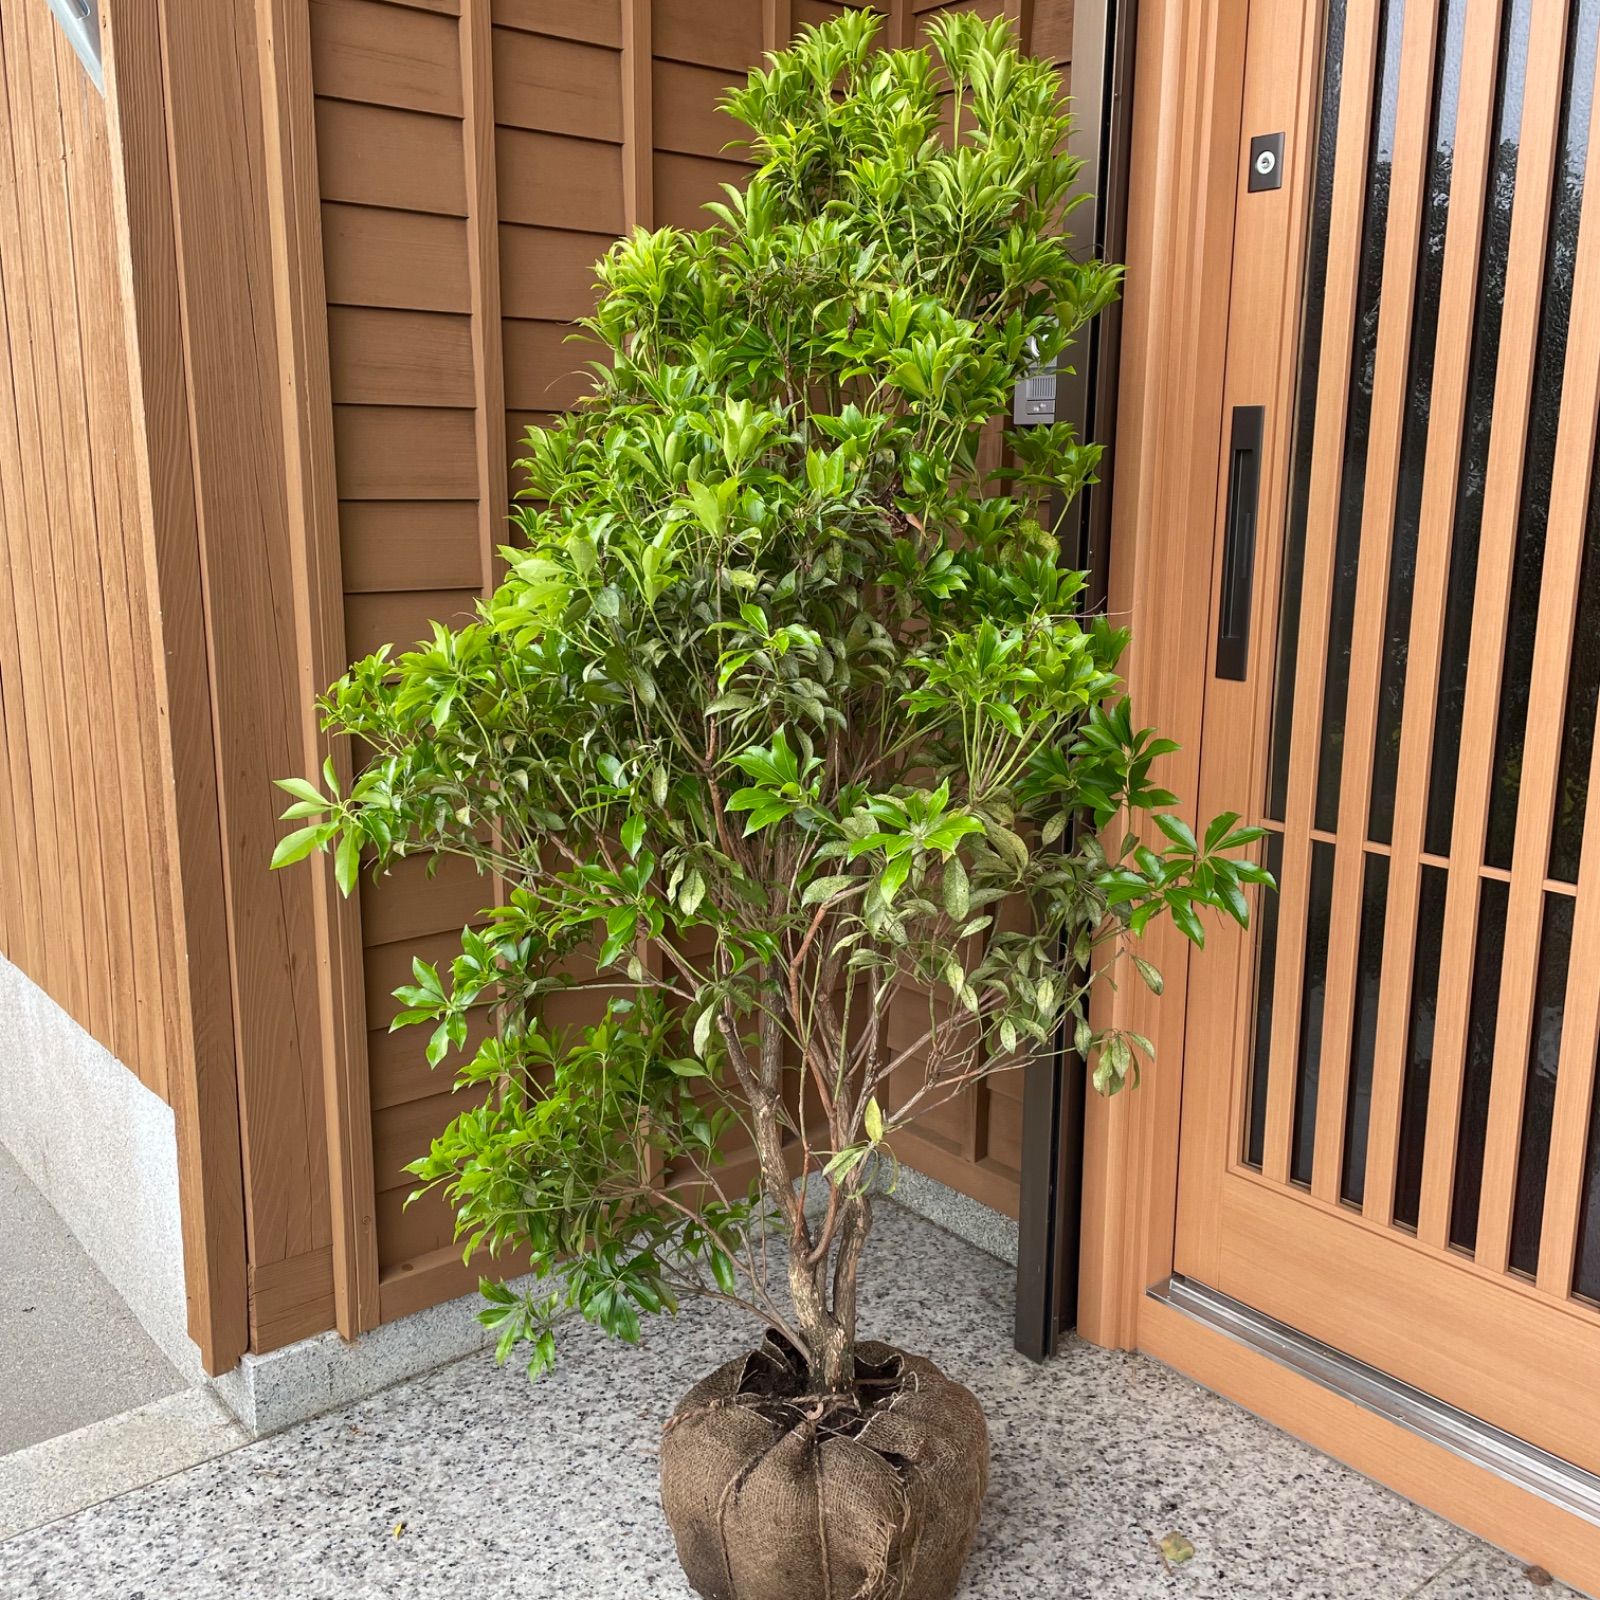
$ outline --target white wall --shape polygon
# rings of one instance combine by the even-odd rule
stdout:
[[[172,1110],[16,967],[0,955],[0,1141],[44,1195],[162,1351],[191,1382],[203,1379],[198,1347],[188,1338],[175,1127]]]

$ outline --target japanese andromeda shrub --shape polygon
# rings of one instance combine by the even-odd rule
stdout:
[[[981,470],[978,444],[1027,371],[1054,358],[1117,293],[1120,268],[1074,258],[1059,230],[1076,174],[1053,69],[1016,53],[1002,25],[956,14],[933,24],[932,51],[875,52],[871,11],[818,27],[725,98],[760,165],[701,231],[638,231],[604,256],[590,332],[609,353],[584,404],[527,437],[523,492],[498,589],[474,620],[402,655],[383,650],[353,665],[322,702],[327,726],[367,753],[349,793],[296,780],[277,865],[328,849],[342,889],[408,855],[464,856],[498,886],[446,972],[419,961],[394,1025],[430,1027],[429,1061],[463,1053],[474,1008],[489,1007],[489,1036],[455,1068],[466,1107],[411,1170],[453,1203],[467,1251],[528,1252],[542,1287],[528,1296],[486,1284],[503,1356],[526,1340],[535,1374],[553,1358],[556,1318],[569,1307],[623,1339],[691,1292],[738,1302],[792,1341],[818,1393],[848,1394],[854,1376],[857,1279],[875,1188],[892,1181],[895,1132],[989,1075],[1072,1042],[1107,1094],[1133,1079],[1147,1041],[1090,1021],[1089,997],[1125,960],[1156,990],[1160,975],[1133,951],[1152,918],[1168,917],[1198,945],[1206,907],[1246,922],[1245,887],[1267,876],[1234,852],[1260,835],[1224,814],[1195,836],[1151,771],[1172,745],[1136,722],[1116,676],[1126,633],[1082,611],[1083,575],[1063,569],[1039,506],[1092,482],[1100,451],[1058,424],[1008,433],[1003,474]],[[604,997],[602,1021],[565,1031],[543,1020],[549,999],[578,981]],[[760,1167],[750,1188],[729,1186],[720,1156],[741,1123]],[[794,1175],[824,1188],[826,1204],[808,1217]]]

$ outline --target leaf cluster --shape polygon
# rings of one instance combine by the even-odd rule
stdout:
[[[1246,888],[1267,875],[1237,853],[1260,833],[1224,815],[1195,833],[1152,773],[1173,745],[1136,721],[1117,675],[1127,633],[1083,608],[1084,576],[1064,569],[1046,507],[1093,481],[1101,452],[1062,424],[996,435],[1017,380],[1062,353],[1118,291],[1120,268],[1074,257],[1060,224],[1080,196],[1055,70],[1018,54],[1003,24],[955,13],[933,24],[930,50],[877,51],[875,13],[857,10],[812,30],[726,97],[758,166],[697,231],[635,231],[600,261],[594,394],[528,438],[502,584],[469,624],[355,663],[323,701],[327,726],[371,753],[348,793],[290,779],[295,822],[277,862],[329,849],[343,887],[412,853],[464,856],[503,887],[447,976],[420,964],[396,1025],[428,1024],[431,1061],[466,1046],[475,1009],[494,1021],[458,1073],[475,1102],[413,1170],[449,1191],[469,1251],[520,1249],[563,1286],[540,1299],[494,1291],[493,1322],[546,1362],[553,1316],[571,1306],[624,1338],[688,1286],[739,1299],[784,1326],[766,1282],[760,1230],[775,1218],[788,1234],[795,1341],[813,1350],[853,1314],[853,1267],[826,1292],[828,1253],[859,1227],[896,1130],[977,1081],[1074,1038],[1107,1093],[1130,1081],[1148,1042],[1090,1021],[1089,998],[1159,916],[1201,945],[1207,908],[1247,922]],[[716,1169],[732,1122],[746,1126],[761,1168],[753,1191],[725,1194]],[[609,999],[594,1026],[562,1033],[547,1022],[551,1001],[581,978]],[[808,1223],[788,1186],[792,1156],[830,1189],[826,1220]],[[914,1044],[889,1045],[888,1016],[927,1018]]]

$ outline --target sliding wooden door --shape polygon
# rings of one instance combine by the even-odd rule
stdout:
[[[1235,808],[1264,823],[1281,893],[1261,901],[1249,936],[1220,934],[1194,970],[1187,1009],[1176,1269],[1590,1470],[1600,1470],[1600,1117],[1595,1092],[1600,992],[1600,750],[1600,502],[1594,469],[1600,376],[1600,166],[1590,164],[1600,0],[1257,0],[1249,9],[1217,522],[1195,546],[1213,551],[1213,619],[1201,754],[1201,814]]]

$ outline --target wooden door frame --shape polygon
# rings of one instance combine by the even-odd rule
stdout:
[[[1191,803],[1198,792],[1204,681],[1211,634],[1211,584],[1173,581],[1178,574],[1212,573],[1223,431],[1222,385],[1231,281],[1236,197],[1242,188],[1241,119],[1249,0],[1139,0],[1125,298],[1112,522],[1111,609],[1134,629],[1127,680],[1140,716],[1181,742],[1164,775],[1168,786]],[[1125,990],[1106,1002],[1106,1016],[1153,1039],[1159,1057],[1137,1090],[1108,1101],[1089,1093],[1086,1112],[1078,1329],[1092,1343],[1146,1352],[1475,1533],[1591,1592],[1600,1586],[1600,1529],[1152,1298],[1147,1291],[1171,1273],[1174,1255],[1187,986],[1207,981],[1205,958],[1167,930],[1156,936],[1152,956],[1167,978],[1162,998]]]
[[[1180,741],[1163,781],[1183,798],[1198,790],[1203,680],[1191,664],[1206,659],[1210,622],[1209,585],[1172,581],[1177,573],[1211,572],[1215,498],[1222,440],[1221,399],[1227,322],[1214,309],[1226,303],[1230,283],[1247,0],[1139,0],[1127,230],[1127,262],[1113,492],[1109,609],[1134,629],[1126,676],[1139,716]],[[1105,1001],[1105,1017],[1155,1040],[1159,1057],[1137,1090],[1107,1101],[1090,1093],[1086,1115],[1078,1329],[1091,1342],[1125,1349],[1137,1346],[1146,1289],[1172,1270],[1184,1015],[1190,965],[1187,941],[1166,927],[1151,933],[1151,956],[1166,978],[1160,999],[1127,988]]]

